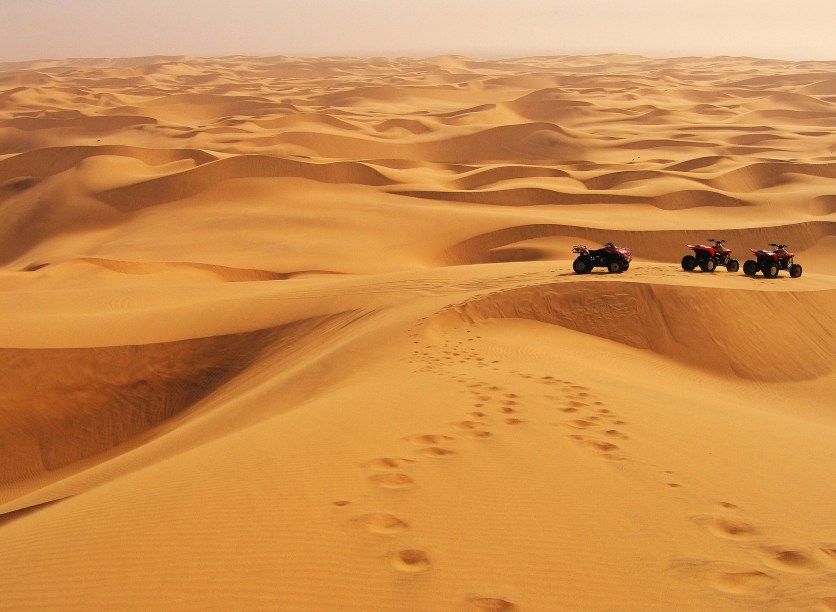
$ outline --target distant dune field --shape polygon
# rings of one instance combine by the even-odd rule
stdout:
[[[836,610],[836,62],[791,62],[729,57],[662,59],[610,55],[485,61],[451,56],[427,58],[160,57],[0,64],[0,561],[0,609],[477,611]],[[752,249],[785,242],[804,269],[800,278],[682,270],[680,259],[709,238],[724,238],[742,264]],[[624,273],[574,275],[572,245],[610,242],[631,247],[635,259]]]

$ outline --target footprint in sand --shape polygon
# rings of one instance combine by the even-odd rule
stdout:
[[[775,578],[769,574],[756,568],[731,563],[710,561],[692,561],[673,562],[672,566],[675,574],[682,578],[703,582],[715,589],[724,593],[748,596],[762,596],[770,592],[775,586],[777,582]]]
[[[514,612],[519,609],[516,605],[502,598],[484,597],[472,597],[467,600],[467,608],[468,612]]]
[[[493,437],[493,433],[487,430],[483,430],[473,429],[475,430],[470,430],[464,433],[467,436],[476,439],[488,439]]]
[[[734,518],[722,516],[706,515],[699,515],[690,518],[694,523],[705,528],[712,534],[723,539],[738,540],[749,540],[756,536],[758,532],[754,526],[744,521]]]
[[[406,549],[395,552],[392,556],[392,564],[394,568],[400,571],[408,573],[420,573],[429,570],[430,566],[430,561],[426,552],[420,549]]]
[[[664,472],[665,476],[663,478],[667,487],[674,488],[678,488],[682,486],[682,483],[676,482],[675,478],[675,472],[670,470],[665,470]]]
[[[621,448],[610,442],[604,441],[578,434],[571,434],[568,437],[598,452],[602,458],[614,461],[621,461],[625,458],[620,454]]]
[[[375,470],[382,471],[388,471],[399,470],[416,462],[412,459],[400,458],[384,457],[370,460],[364,464],[364,467],[368,467]]]
[[[723,592],[735,594],[746,594],[753,595],[767,592],[773,588],[775,579],[768,574],[755,569],[734,569],[726,571],[719,571],[710,578],[709,582],[717,589]]]
[[[486,423],[480,421],[466,420],[453,423],[454,426],[460,429],[469,430],[475,430],[480,429],[486,426]]]
[[[797,573],[806,573],[814,571],[820,567],[818,562],[814,558],[811,552],[798,547],[775,546],[768,546],[761,548],[764,564],[774,569],[786,572]]]
[[[394,515],[387,513],[368,513],[352,518],[354,522],[361,525],[369,531],[373,533],[385,535],[391,535],[405,531],[408,527],[407,523]]]
[[[465,436],[478,439],[484,439],[492,437],[494,435],[489,431],[483,428],[487,426],[487,423],[480,421],[466,420],[452,423],[453,426],[464,431]]]
[[[609,438],[615,439],[628,440],[629,438],[628,436],[617,430],[613,429],[609,429],[602,432],[602,433]]]
[[[408,436],[402,439],[412,442],[412,443],[418,445],[436,445],[450,443],[454,441],[454,437],[442,434],[420,434],[418,435]]]
[[[437,459],[448,458],[452,457],[456,454],[455,451],[441,447],[431,446],[433,447],[423,448],[421,452],[426,456]]]
[[[576,429],[584,429],[597,426],[599,424],[589,419],[573,419],[573,420],[566,422],[565,425]]]
[[[387,473],[383,474],[376,474],[371,477],[370,480],[382,488],[391,489],[406,489],[414,486],[414,482],[412,478],[405,474],[401,473]]]
[[[586,445],[598,451],[605,453],[613,453],[620,450],[618,446],[612,443],[604,441],[592,439],[588,439],[584,441]],[[610,458],[615,458],[614,456],[606,455]]]
[[[735,504],[730,502],[722,501],[717,503],[718,508],[736,510],[740,508]]]

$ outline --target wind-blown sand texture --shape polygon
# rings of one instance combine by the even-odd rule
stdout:
[[[428,59],[153,58],[0,64],[0,568],[0,609],[202,609],[488,611],[629,610],[836,610],[836,62],[788,62],[730,58],[654,60],[627,55],[483,61],[448,56]],[[740,260],[770,242],[788,243],[805,270],[799,279],[682,271],[686,244],[724,237]],[[573,275],[571,245],[607,241],[630,246],[636,259],[625,274]]]

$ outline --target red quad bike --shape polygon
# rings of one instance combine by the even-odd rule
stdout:
[[[609,273],[619,273],[628,270],[632,258],[632,254],[629,248],[616,246],[612,243],[606,243],[601,249],[591,249],[584,245],[574,245],[572,253],[578,253],[578,257],[573,261],[573,271],[578,274],[585,274],[591,272],[594,267],[606,267]]]
[[[755,256],[757,260],[748,260],[744,263],[743,268],[744,273],[749,276],[755,276],[759,270],[763,272],[764,277],[769,278],[776,278],[780,270],[788,270],[791,278],[799,278],[802,274],[802,266],[793,262],[794,253],[786,251],[787,244],[783,244],[769,243],[773,250],[749,249]]]
[[[732,250],[724,247],[725,240],[721,240],[710,238],[711,246],[699,244],[696,245],[690,244],[686,246],[694,251],[694,255],[687,255],[683,257],[681,264],[684,271],[693,271],[698,264],[700,269],[705,272],[713,272],[717,266],[725,266],[728,272],[737,272],[740,266],[738,260],[731,258]]]

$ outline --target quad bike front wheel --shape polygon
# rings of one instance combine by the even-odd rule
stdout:
[[[739,271],[740,265],[737,259],[730,259],[726,265],[726,268],[728,272],[735,273]]]
[[[790,276],[793,278],[797,278],[801,276],[803,271],[801,265],[797,264],[792,264],[789,269]]]
[[[584,256],[580,256],[575,259],[573,263],[573,269],[575,273],[580,274],[584,274],[589,273],[592,269],[592,262],[589,257]]]
[[[716,263],[714,259],[710,258],[700,263],[700,267],[703,272],[713,272],[716,267]]]
[[[763,273],[766,278],[777,278],[779,271],[778,265],[774,262],[770,262],[763,265]]]
[[[682,269],[686,271],[693,271],[697,264],[696,258],[692,255],[687,255],[682,258],[681,265]]]
[[[619,273],[623,271],[622,262],[616,259],[613,259],[608,263],[607,268],[609,273]]]
[[[752,260],[746,260],[743,265],[743,272],[748,276],[755,276],[758,270],[758,265],[756,261]]]

